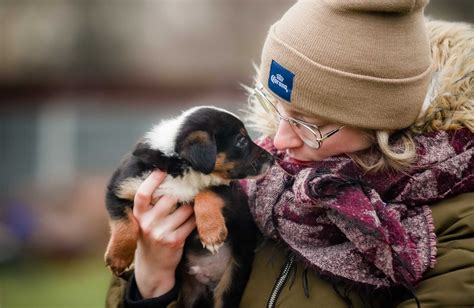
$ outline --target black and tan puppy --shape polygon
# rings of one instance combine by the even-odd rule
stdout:
[[[176,118],[162,122],[145,135],[131,154],[127,155],[119,168],[113,175],[107,188],[106,205],[110,216],[111,236],[105,256],[106,262],[115,275],[120,275],[132,263],[138,235],[138,226],[132,211],[134,197],[139,185],[155,169],[159,169],[169,174],[152,196],[173,195],[181,202],[193,203],[197,229],[186,241],[183,258],[179,270],[182,280],[181,302],[186,307],[237,307],[250,272],[255,244],[255,229],[246,203],[246,199],[235,180],[261,175],[268,169],[273,161],[271,155],[252,142],[242,122],[230,112],[215,107],[203,106],[193,108],[184,112]]]

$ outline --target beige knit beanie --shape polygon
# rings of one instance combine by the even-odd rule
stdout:
[[[281,19],[271,26],[263,48],[258,80],[275,96],[302,112],[309,113],[333,122],[364,128],[377,129],[398,129],[406,127],[414,122],[419,113],[430,82],[431,72],[430,48],[423,13],[427,0],[301,0],[288,10]]]

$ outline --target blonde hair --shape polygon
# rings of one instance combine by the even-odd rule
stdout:
[[[408,171],[411,167],[416,158],[416,149],[413,137],[408,131],[397,131],[396,133],[392,133],[387,131],[368,131],[369,137],[372,142],[372,146],[368,149],[363,151],[346,154],[364,170],[368,172],[387,171],[397,171],[401,172]],[[396,138],[393,138],[395,134]]]
[[[467,128],[474,133],[474,33],[472,25],[461,23],[454,23],[438,21],[427,21],[427,25],[430,35],[432,60],[434,64],[434,71],[431,83],[422,108],[420,115],[410,127],[397,131],[371,131],[373,145],[371,149],[363,152],[348,155],[366,171],[374,171],[387,170],[404,171],[409,170],[416,159],[415,136],[426,132],[455,130]]]

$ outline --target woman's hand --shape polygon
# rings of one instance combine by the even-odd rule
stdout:
[[[135,258],[135,278],[140,292],[143,298],[157,297],[166,293],[174,287],[175,281],[175,273],[177,266],[181,259],[185,240],[195,227],[195,221],[192,206],[184,205],[176,209],[177,199],[165,195],[159,198],[155,205],[151,204],[153,192],[157,189],[167,174],[160,171],[154,171],[139,187],[135,196],[133,213],[139,224],[139,236]]]

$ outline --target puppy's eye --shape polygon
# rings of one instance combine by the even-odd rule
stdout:
[[[248,139],[244,137],[240,137],[242,138],[239,138],[236,144],[236,147],[243,148],[245,148],[248,144]]]

